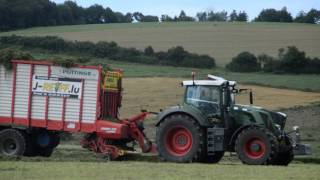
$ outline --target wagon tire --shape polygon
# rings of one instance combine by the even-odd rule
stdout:
[[[54,150],[54,148],[46,147],[48,148],[39,148],[38,151],[38,155],[44,157],[51,157],[52,154]]]
[[[24,152],[25,154],[26,146],[26,142],[24,137],[23,132],[20,131],[15,129],[5,129],[0,132],[0,153],[6,156],[23,156]]]

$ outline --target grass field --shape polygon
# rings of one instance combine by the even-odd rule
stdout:
[[[205,180],[214,179],[256,180],[285,179],[295,179],[300,180],[302,179],[315,180],[319,178],[319,165],[313,165],[297,164],[287,167],[280,167],[244,166],[231,164],[215,165],[193,164],[178,164],[143,162],[116,162],[108,163],[80,162],[76,163],[72,162],[0,162],[1,168],[0,167],[1,178],[7,180],[34,179],[55,179],[64,180],[81,179],[85,180],[90,179],[98,179],[102,180],[107,179],[125,179],[130,180],[153,179],[175,179],[179,180],[192,179],[201,179]]]
[[[0,159],[0,169],[1,179],[8,180],[33,179],[65,179],[69,180],[76,179],[95,179],[99,180],[112,179],[126,179],[130,180],[153,179],[208,179],[232,179],[243,180],[241,179],[251,180],[262,179],[260,180],[279,179],[283,180],[290,179],[306,179],[310,180],[319,178],[319,171],[320,165],[312,163],[302,163],[299,159],[287,167],[271,166],[246,166],[237,161],[235,156],[227,155],[220,163],[215,165],[211,164],[187,164],[161,163],[156,160],[156,157],[150,155],[143,157],[137,155],[131,156],[131,159],[121,162],[106,162],[100,157],[96,156],[92,153],[80,148],[79,146],[71,145],[60,145],[51,158],[24,158],[17,160]]]
[[[0,36],[14,34],[31,36],[32,35],[42,36],[45,35],[56,35],[70,40],[89,41],[97,42],[103,40],[116,42],[122,46],[142,49],[151,44],[157,50],[166,50],[173,46],[181,45],[191,52],[195,52],[203,54],[208,54],[214,57],[219,65],[224,65],[230,61],[232,57],[243,51],[249,51],[255,53],[266,53],[272,55],[276,55],[279,48],[285,47],[291,45],[295,45],[300,49],[306,51],[307,55],[320,57],[320,25],[315,25],[288,23],[213,23],[187,23],[147,23],[125,24],[84,25],[68,26],[49,27],[31,28],[31,29],[0,33]]]

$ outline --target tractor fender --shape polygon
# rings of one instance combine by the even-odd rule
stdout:
[[[191,110],[193,109],[182,107],[184,106],[175,106],[159,113],[157,117],[157,121],[156,126],[159,126],[160,123],[169,116],[175,114],[185,114],[189,116],[195,120],[195,121],[199,123],[200,126],[209,126],[209,124],[206,118],[205,118],[195,111]]]
[[[248,125],[244,125],[240,127],[235,131],[234,132],[231,137],[229,142],[229,146],[233,146],[237,137],[239,133],[245,129],[249,128],[250,127],[259,127],[258,125],[254,124],[246,124]]]

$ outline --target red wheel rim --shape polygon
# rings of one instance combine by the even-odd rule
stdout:
[[[252,159],[258,159],[264,156],[266,151],[266,144],[259,138],[255,138],[257,137],[247,140],[246,144],[245,142],[244,151],[246,155],[247,156]]]
[[[193,141],[191,132],[187,129],[179,126],[180,127],[174,127],[168,130],[166,134],[165,141],[165,146],[168,152],[173,155],[176,156],[183,156],[185,155],[191,150]]]

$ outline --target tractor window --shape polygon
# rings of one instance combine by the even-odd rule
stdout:
[[[187,87],[186,96],[186,103],[192,105],[196,107],[202,111],[207,114],[220,114],[220,91],[219,87],[211,86],[189,86]]]

